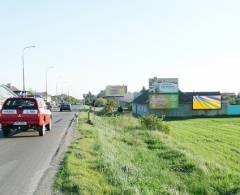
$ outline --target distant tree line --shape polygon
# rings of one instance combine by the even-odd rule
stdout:
[[[223,96],[222,98],[225,103],[233,105],[240,105],[240,96]]]

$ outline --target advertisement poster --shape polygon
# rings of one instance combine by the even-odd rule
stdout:
[[[178,79],[174,78],[154,78],[149,80],[149,87],[150,93],[178,93]]]
[[[176,94],[159,94],[155,95],[150,95],[149,98],[149,108],[152,109],[174,109],[178,108],[179,104],[179,96]]]
[[[125,86],[107,86],[105,92],[105,97],[123,97],[125,96],[127,91],[127,87]]]
[[[208,110],[221,109],[221,96],[219,95],[215,95],[217,96],[193,96],[193,109],[196,110]]]

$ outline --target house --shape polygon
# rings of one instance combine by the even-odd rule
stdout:
[[[17,97],[17,95],[10,89],[4,85],[0,85],[0,110],[2,106],[2,105],[7,98],[12,97]]]
[[[238,95],[236,93],[232,92],[225,92],[220,94],[224,97],[225,96],[232,97],[236,97]]]
[[[147,89],[146,91],[144,91],[133,100],[132,105],[132,113],[136,115],[144,116],[150,114],[148,107],[149,103],[149,93]]]
[[[130,92],[129,92],[123,97],[121,97],[118,99],[119,105],[120,106],[124,108],[131,106],[131,104],[134,98],[134,94]]]
[[[150,100],[149,96],[150,96],[149,90],[143,92],[141,92],[143,93],[133,100],[132,109],[133,114],[142,116],[152,114],[160,116],[160,117],[163,116],[175,118],[194,117],[200,117],[221,116],[228,115],[228,108],[226,104],[221,104],[219,108],[217,109],[193,109],[193,101],[194,97],[198,97],[221,96],[221,92],[185,92],[179,91],[178,94],[178,107],[170,109],[164,108],[166,109],[151,109],[149,100]]]

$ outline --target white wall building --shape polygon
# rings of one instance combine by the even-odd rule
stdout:
[[[17,97],[17,95],[4,85],[0,85],[0,110],[1,108],[3,103],[7,98],[12,97]]]

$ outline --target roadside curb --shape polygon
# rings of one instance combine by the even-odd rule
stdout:
[[[78,122],[78,113],[76,113],[66,129],[66,131],[62,137],[58,147],[54,154],[48,167],[41,178],[35,191],[33,194],[36,195],[54,195],[54,190],[53,188],[55,175],[57,174],[61,162],[64,158],[65,152],[67,151],[68,147],[71,143],[74,137],[74,131]]]

